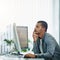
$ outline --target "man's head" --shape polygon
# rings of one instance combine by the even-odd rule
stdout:
[[[41,35],[45,33],[47,30],[48,26],[47,22],[43,21],[38,21],[35,28],[35,32],[36,32]]]

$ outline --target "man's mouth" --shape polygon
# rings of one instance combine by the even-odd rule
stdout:
[[[38,35],[39,35],[39,32],[34,32]]]

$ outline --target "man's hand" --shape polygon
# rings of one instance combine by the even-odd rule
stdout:
[[[35,58],[35,55],[30,53],[29,53],[25,55],[24,58]]]
[[[33,32],[33,39],[35,43],[38,37],[38,33],[37,32]]]

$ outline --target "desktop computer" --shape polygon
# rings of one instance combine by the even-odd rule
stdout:
[[[18,51],[18,53],[22,53],[22,50],[26,49],[27,47],[28,49],[28,27],[26,26],[16,26],[15,22],[13,25],[13,29],[14,41],[15,46]]]

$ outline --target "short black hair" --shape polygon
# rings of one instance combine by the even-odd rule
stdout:
[[[39,21],[36,23],[41,23],[42,25],[46,30],[44,31],[47,31],[48,27],[48,26],[47,22],[43,21]]]

